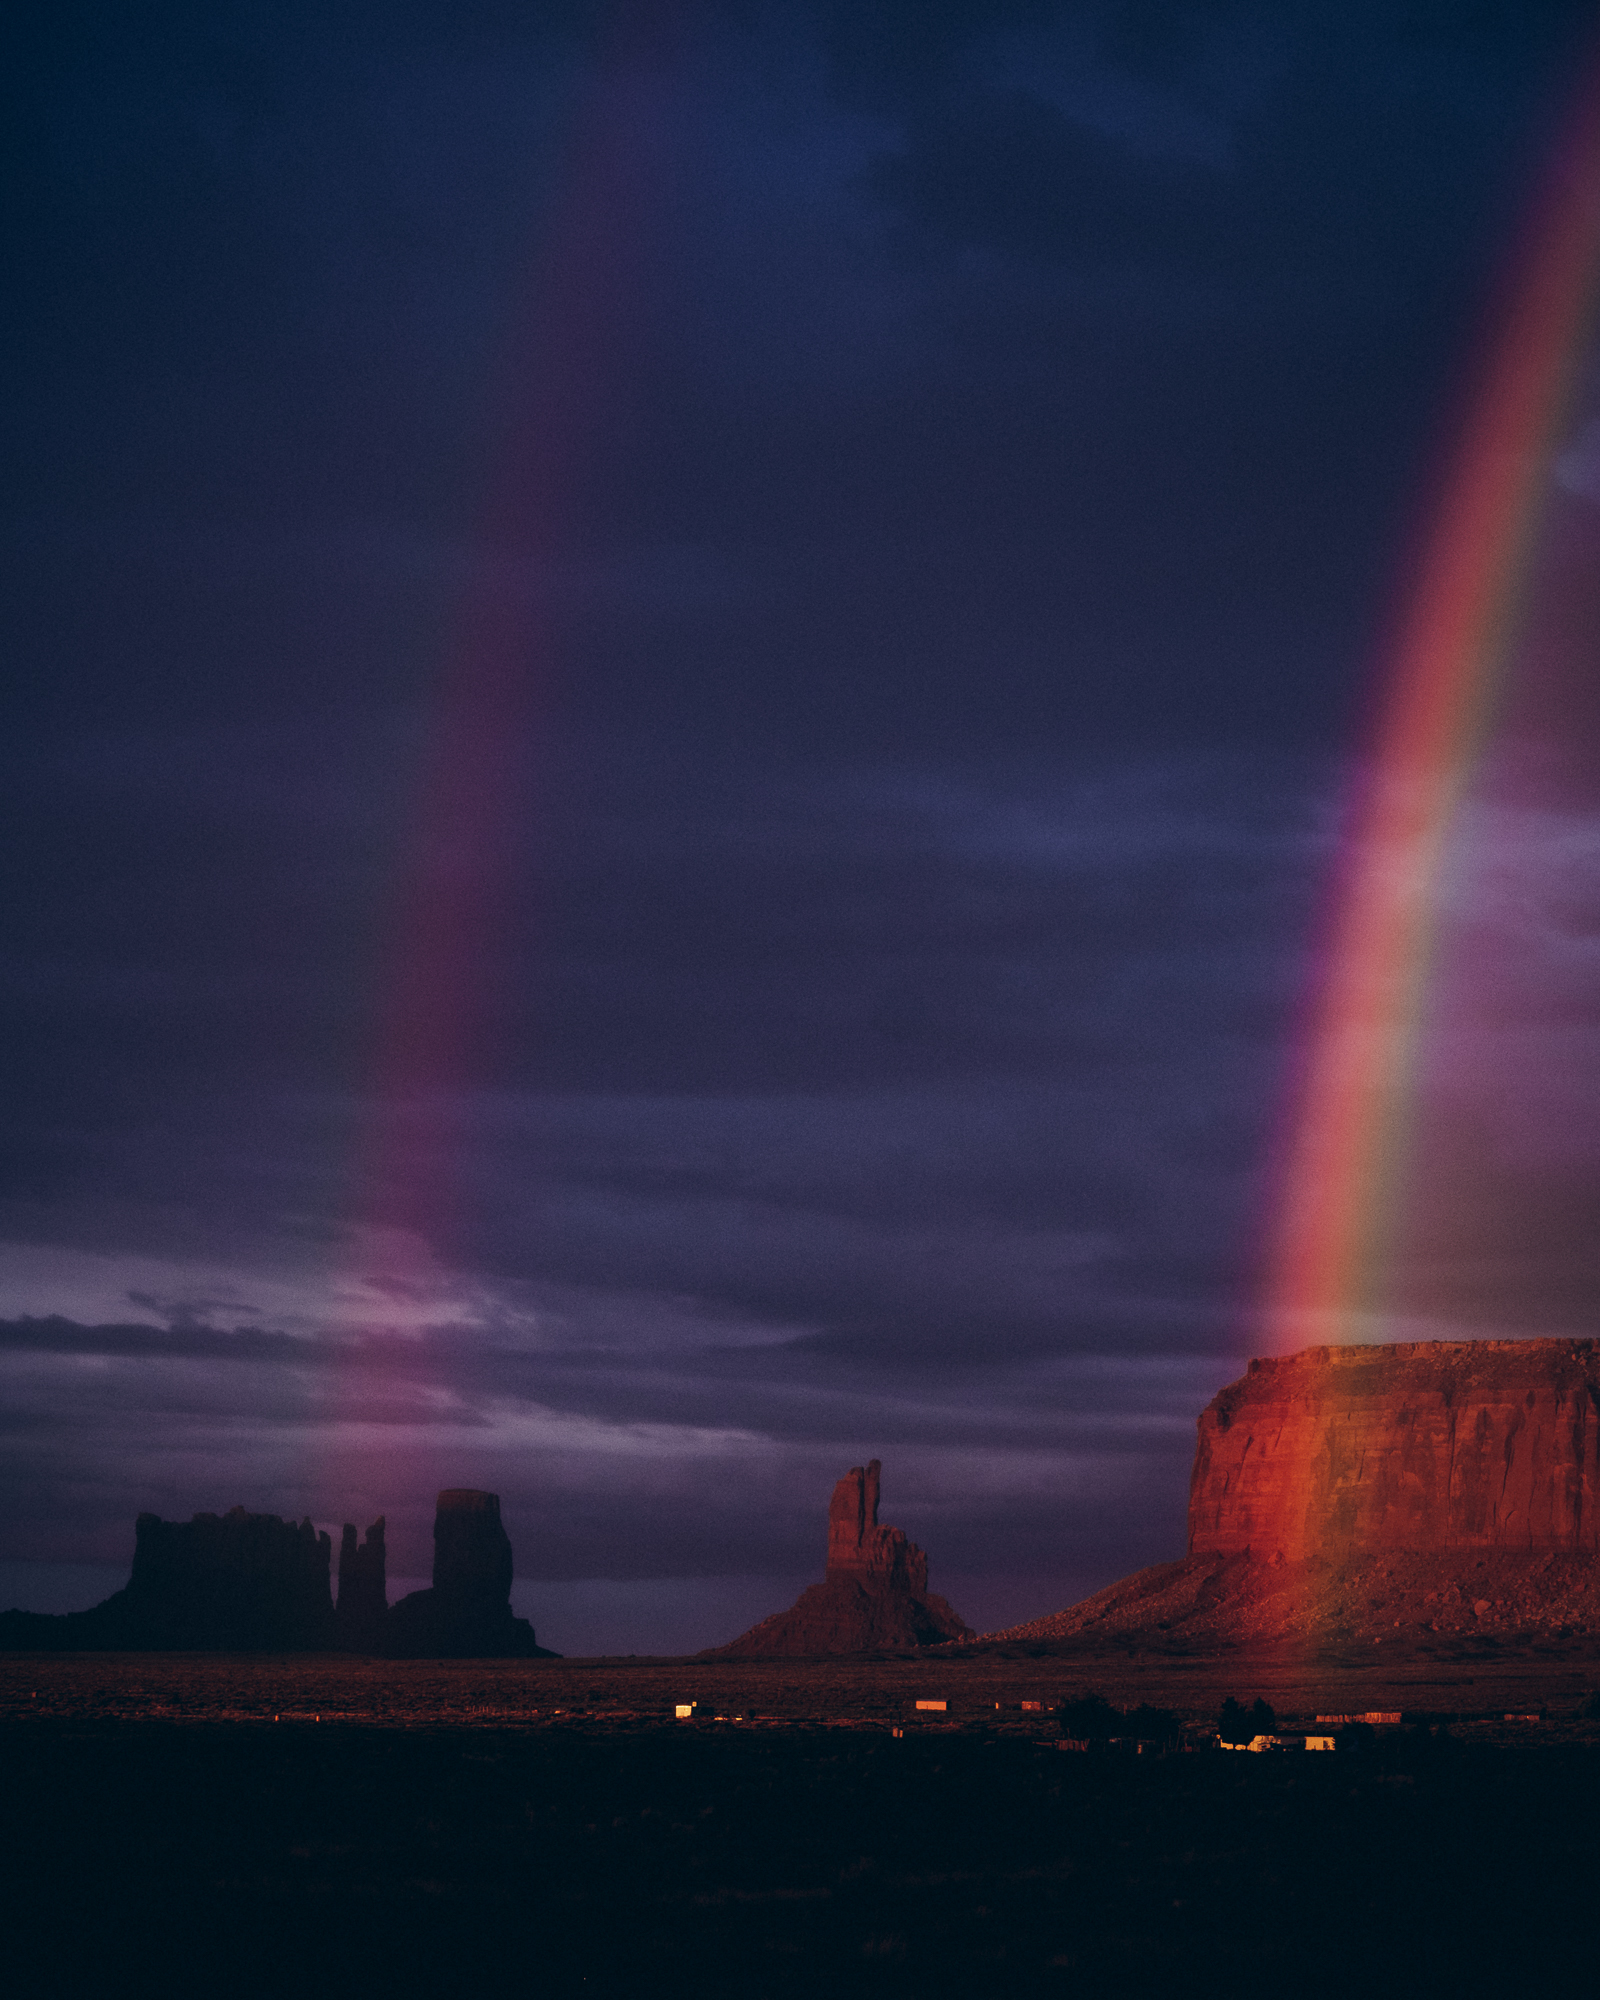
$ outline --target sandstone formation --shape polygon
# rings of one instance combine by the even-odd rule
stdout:
[[[365,1542],[359,1542],[354,1524],[344,1523],[339,1557],[336,1620],[341,1645],[353,1651],[377,1652],[382,1650],[388,1609],[386,1591],[385,1517],[381,1516],[367,1528]]]
[[[556,1657],[536,1645],[532,1627],[511,1612],[512,1554],[495,1495],[456,1489],[438,1494],[433,1587],[386,1606],[385,1520],[380,1516],[359,1541],[354,1525],[345,1524],[341,1542],[337,1609],[330,1595],[331,1543],[328,1533],[236,1507],[222,1517],[205,1512],[180,1525],[145,1512],[138,1517],[133,1569],[128,1586],[89,1611],[58,1616],[11,1610],[0,1615],[0,1648],[38,1650],[349,1650],[394,1655]]]
[[[554,1657],[538,1646],[530,1622],[513,1616],[509,1599],[513,1573],[511,1544],[501,1521],[499,1495],[467,1489],[446,1489],[437,1495],[432,1588],[403,1597],[388,1613],[382,1649],[394,1657]]]
[[[298,1524],[235,1507],[226,1514],[198,1513],[187,1523],[166,1522],[148,1511],[137,1517],[135,1554],[128,1586],[91,1610],[58,1618],[10,1611],[0,1618],[0,1645],[82,1649],[193,1650],[303,1649],[332,1647],[336,1638],[330,1590],[331,1539],[306,1520]]]
[[[1541,1553],[1600,1551],[1600,1341],[1416,1343],[1384,1347],[1315,1348],[1284,1359],[1251,1361],[1247,1375],[1221,1392],[1201,1416],[1189,1511],[1189,1551],[1299,1560],[1368,1551],[1477,1548]]]
[[[829,1509],[825,1581],[809,1587],[789,1610],[765,1620],[733,1642],[698,1657],[718,1660],[845,1654],[937,1644],[969,1635],[969,1628],[942,1598],[927,1592],[927,1556],[900,1530],[877,1522],[881,1464],[876,1460],[853,1469],[836,1483]]]
[[[1600,1632],[1600,1341],[1534,1340],[1319,1347],[1288,1357],[1255,1361],[1202,1412],[1190,1493],[1188,1557],[1140,1572],[1066,1611],[995,1637],[1067,1644],[1203,1649],[1258,1641],[1449,1648],[1464,1643],[1546,1643]]]
[[[1591,1659],[1600,1630],[1600,1562],[1594,1557],[1445,1551],[1370,1555],[1338,1561],[1263,1562],[1244,1556],[1197,1556],[1148,1568],[1063,1611],[986,1637],[994,1642],[1073,1654],[1208,1654],[1255,1647],[1321,1657],[1367,1656],[1367,1649],[1454,1658],[1484,1650],[1506,1654],[1571,1649]]]
[[[198,1514],[187,1524],[169,1523],[148,1512],[137,1517],[135,1554],[126,1594],[130,1616],[154,1646],[239,1648],[323,1646],[331,1642],[330,1536],[315,1530],[309,1518],[296,1524],[236,1507],[224,1515]]]

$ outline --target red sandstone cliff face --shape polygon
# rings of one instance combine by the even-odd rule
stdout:
[[[1210,1652],[1259,1643],[1307,1648],[1367,1645],[1435,1653],[1483,1646],[1593,1645],[1600,1622],[1600,1341],[1536,1340],[1322,1348],[1252,1364],[1202,1412],[1190,1497],[1188,1557],[1146,1569],[1061,1612],[990,1637],[1061,1647]]]
[[[1345,1558],[1356,1552],[1467,1549],[1591,1554],[1600,1549],[1600,1342],[1535,1340],[1310,1349],[1296,1356],[1250,1362],[1248,1374],[1219,1394],[1201,1415],[1189,1510],[1190,1555],[1247,1553],[1259,1559]]]

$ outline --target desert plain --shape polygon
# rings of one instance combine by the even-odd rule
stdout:
[[[1595,1865],[1600,1722],[1586,1713],[1600,1670],[1589,1648],[1555,1644],[1529,1658],[1483,1642],[1453,1655],[1368,1647],[1314,1659],[1265,1648],[1200,1658],[981,1644],[894,1658],[730,1663],[683,1660],[372,1661],[344,1656],[12,1654],[0,1657],[9,1957],[21,1991],[312,1994],[1066,1994],[1202,1992],[1471,1993],[1584,1977]],[[1285,1734],[1325,1712],[1401,1711],[1363,1750],[1242,1754],[1215,1747],[1214,1715],[1225,1696],[1270,1702]],[[1063,1750],[1053,1706],[1087,1692],[1177,1711],[1184,1747]]]

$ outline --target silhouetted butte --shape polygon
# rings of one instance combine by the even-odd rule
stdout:
[[[729,1644],[698,1656],[709,1659],[740,1659],[857,1653],[943,1643],[969,1635],[969,1628],[942,1597],[928,1593],[926,1556],[900,1529],[878,1523],[881,1462],[874,1459],[865,1467],[855,1467],[837,1482],[829,1506],[827,1556],[824,1582],[809,1587],[789,1610],[768,1618]]]
[[[390,1609],[385,1627],[384,1651],[392,1657],[554,1657],[538,1646],[530,1623],[513,1615],[509,1601],[513,1572],[511,1544],[501,1521],[499,1495],[466,1489],[445,1489],[438,1494],[434,1538],[433,1582],[430,1589],[409,1594]]]

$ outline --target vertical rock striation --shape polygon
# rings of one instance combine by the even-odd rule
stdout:
[[[1362,1551],[1484,1548],[1523,1552],[1596,1552],[1600,1542],[1600,1341],[1423,1342],[1383,1347],[1322,1347],[1285,1358],[1251,1361],[1247,1375],[1221,1392],[1201,1415],[1190,1497],[1190,1554],[1250,1554],[1258,1558],[1339,1558]]]

